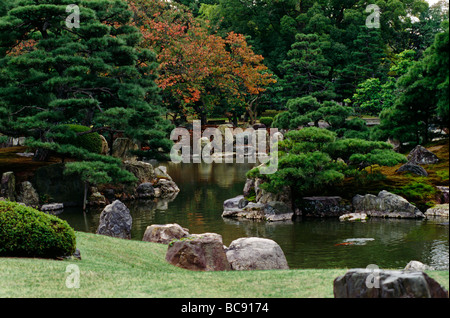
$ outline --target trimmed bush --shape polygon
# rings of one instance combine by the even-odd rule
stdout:
[[[87,150],[92,153],[97,153],[97,154],[101,153],[102,147],[102,142],[101,138],[98,133],[94,132],[94,133],[85,134],[85,135],[78,136],[73,140],[69,141],[72,145],[83,148]],[[68,124],[64,126],[66,126],[72,131],[76,133],[83,132],[90,130],[90,128],[86,126],[79,125],[73,124]]]
[[[271,117],[261,117],[260,119],[260,123],[264,124],[267,127],[271,127],[273,120],[273,118]]]
[[[44,213],[32,208],[21,205],[15,202],[5,201],[0,201],[0,256],[27,257],[32,257],[53,258],[72,255],[75,251],[76,243],[75,233],[68,223],[55,216]]]

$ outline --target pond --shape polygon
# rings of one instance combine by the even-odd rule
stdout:
[[[168,172],[181,190],[173,201],[143,201],[125,202],[131,212],[133,220],[132,239],[141,240],[147,226],[153,224],[177,223],[188,229],[190,233],[198,233],[213,232],[221,234],[225,245],[229,245],[232,240],[242,237],[254,236],[272,239],[280,245],[286,255],[290,268],[350,268],[365,267],[373,263],[381,268],[402,269],[411,260],[418,260],[437,269],[449,270],[449,227],[445,220],[427,220],[371,219],[365,223],[358,223],[341,222],[336,219],[302,219],[291,222],[273,223],[221,218],[224,200],[242,194],[246,173],[252,166],[247,164],[184,164],[162,163],[168,168]],[[98,225],[101,210],[91,210],[84,214],[81,210],[72,208],[59,215],[78,231],[82,231],[95,233]]]

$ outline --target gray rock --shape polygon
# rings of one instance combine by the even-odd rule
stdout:
[[[156,178],[161,179],[166,179],[170,181],[172,181],[172,180],[171,176],[167,173],[167,167],[163,166],[160,166],[154,169]]]
[[[439,158],[436,155],[420,145],[418,145],[409,153],[407,157],[410,163],[421,165],[430,164],[434,164],[438,162],[439,162]]]
[[[431,270],[433,269],[429,266],[422,263],[418,261],[413,260],[409,262],[404,269],[406,271],[422,271]]]
[[[341,197],[337,196],[317,196],[313,197],[302,197],[302,203],[296,213],[298,216],[309,217],[339,217],[342,215],[352,212],[351,206],[344,203]]]
[[[205,233],[203,234],[195,234],[170,243],[167,250],[166,257],[166,261],[175,266],[195,271],[219,271],[230,270],[231,268],[224,250],[222,238],[219,234],[213,233]]]
[[[264,204],[259,203],[249,202],[244,208],[234,207],[226,207],[222,213],[222,217],[244,218],[248,219],[257,220],[265,220]]]
[[[164,198],[168,197],[172,197],[172,196],[180,191],[180,190],[175,182],[173,181],[168,180],[164,179],[159,179],[155,185],[154,186],[155,188],[159,188],[160,190],[160,197]]]
[[[152,164],[145,162],[141,161],[137,161],[127,160],[125,161],[124,162],[124,168],[128,171],[132,173],[138,180],[139,183],[151,182],[152,180],[156,178],[156,176]]]
[[[114,237],[126,239],[131,239],[131,234],[132,218],[129,210],[120,200],[116,200],[111,204],[107,205],[101,213],[99,225],[96,233],[99,234]]]
[[[382,270],[376,271],[369,269],[351,269],[345,275],[337,277],[334,281],[334,294],[335,298],[448,298],[448,292],[434,280],[424,273],[419,271],[398,271]]]
[[[371,217],[381,217],[404,218],[422,218],[426,216],[417,208],[401,196],[393,194],[382,189],[377,196],[370,194],[362,196],[357,194],[353,199],[353,206],[356,212],[362,212]]]
[[[16,185],[15,181],[15,177],[14,173],[10,171],[11,172],[4,172],[1,178],[0,189],[0,196],[1,196],[11,201],[15,201],[15,189]]]
[[[102,194],[99,192],[97,188],[93,187],[91,190],[91,193],[88,198],[88,204],[91,206],[105,206],[106,204],[106,197]]]
[[[292,205],[291,192],[290,187],[285,187],[278,193],[272,193],[267,191],[263,189],[258,189],[258,192],[256,196],[256,202],[265,204],[270,202],[277,201],[283,202],[290,207],[292,207]]]
[[[72,260],[76,259],[74,260],[79,260],[83,259],[81,257],[81,253],[79,249],[77,248],[76,248],[74,253],[72,255],[68,256],[63,256],[62,259]]]
[[[260,203],[249,202],[242,196],[237,196],[237,197],[224,201],[224,210],[221,217],[226,217],[243,218],[255,220],[262,220],[275,222],[276,221],[291,221],[294,214],[290,207],[283,202],[277,201],[273,201],[266,204]]]
[[[155,224],[147,227],[142,240],[144,241],[165,244],[169,244],[171,241],[189,236],[189,233],[187,229],[183,228],[178,224],[167,224],[161,225]]]
[[[152,184],[148,182],[144,182],[146,183],[141,183],[136,189],[137,196],[142,199],[149,198],[153,197],[155,195],[155,191]]]
[[[422,167],[416,164],[411,163],[407,163],[403,165],[397,170],[396,169],[396,173],[404,172],[408,172],[412,173],[416,175],[427,177],[428,175],[427,171]]]
[[[43,212],[56,215],[62,213],[64,209],[64,204],[62,203],[53,203],[49,204],[43,204],[39,210]]]
[[[226,254],[228,260],[233,270],[260,270],[283,269],[289,269],[288,263],[280,246],[275,241],[268,239],[252,237],[247,238],[241,238],[233,241],[227,249]]]
[[[255,179],[247,179],[245,184],[244,187],[243,191],[243,195],[247,197],[252,194],[255,194]]]
[[[441,218],[449,218],[449,205],[447,202],[446,204],[442,204],[434,206],[433,208],[429,208],[425,213],[426,218],[440,217]]]
[[[288,205],[283,202],[279,201],[271,201],[264,205],[264,209],[265,219],[268,221],[281,221],[292,220],[294,214],[292,210]]]
[[[241,209],[247,205],[248,203],[248,202],[244,197],[243,195],[239,195],[239,196],[225,200],[223,204],[224,209],[240,208]],[[247,204],[245,203],[246,201],[247,203]]]
[[[25,181],[20,184],[19,189],[19,193],[17,197],[17,202],[21,202],[28,206],[35,208],[39,206],[39,196],[30,181]]]
[[[116,138],[113,143],[112,148],[112,156],[118,158],[125,160],[135,160],[136,156],[131,154],[130,151],[137,150],[139,149],[138,145],[131,140],[127,138]]]
[[[349,222],[356,221],[361,221],[363,222],[368,219],[367,214],[363,213],[349,213],[341,216],[339,218],[340,221],[351,221]]]

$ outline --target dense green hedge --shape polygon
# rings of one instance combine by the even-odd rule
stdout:
[[[72,255],[75,251],[76,243],[75,233],[68,223],[55,216],[44,213],[32,208],[26,207],[15,202],[5,201],[0,201],[0,256],[29,257],[34,257],[53,258]]]
[[[95,132],[87,134],[79,136],[69,143],[75,146],[83,148],[87,150],[92,153],[101,153],[102,147],[102,141],[100,135]],[[64,126],[66,126],[72,131],[76,133],[83,132],[90,130],[90,128],[85,126],[73,124],[68,124]]]
[[[267,127],[271,127],[273,120],[273,118],[271,117],[261,117],[260,119],[260,123],[264,124]]]

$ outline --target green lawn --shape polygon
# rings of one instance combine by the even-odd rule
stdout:
[[[199,297],[214,298],[232,297],[243,298],[305,298],[309,297],[320,298],[333,297],[333,282],[334,278],[345,273],[347,269],[317,269],[270,271],[192,272],[172,266],[165,261],[166,246],[152,243],[117,239],[99,235],[77,232],[77,247],[81,250],[82,260],[66,260],[62,261],[40,259],[0,258],[0,297],[120,297],[195,298]],[[66,288],[66,280],[71,272],[66,273],[66,267],[72,263],[80,268],[80,288]],[[449,281],[449,271],[428,273],[448,289]]]

